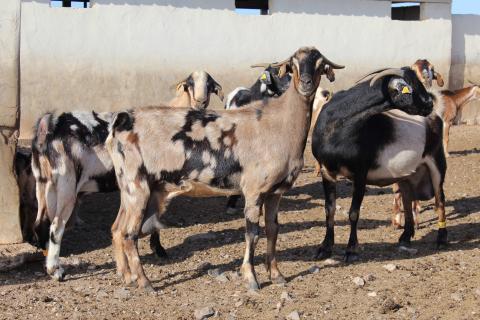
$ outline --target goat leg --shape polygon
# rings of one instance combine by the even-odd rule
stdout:
[[[265,225],[267,240],[266,268],[272,282],[272,283],[279,284],[286,282],[283,276],[279,270],[277,265],[276,256],[276,244],[278,233],[279,228],[278,219],[278,209],[281,195],[277,194],[271,194],[266,197],[264,205],[265,209]]]
[[[263,204],[258,203],[257,199],[253,200],[246,199],[245,211],[246,229],[245,237],[246,243],[246,248],[243,263],[241,268],[242,274],[247,283],[249,290],[259,290],[260,287],[258,283],[254,269],[254,255],[255,247],[259,237],[259,226],[260,208]]]
[[[331,257],[332,253],[332,248],[334,244],[334,220],[336,208],[336,183],[330,180],[328,176],[322,172],[322,182],[324,190],[325,198],[325,207],[327,230],[324,239],[316,254],[316,259],[326,259]]]
[[[349,212],[350,230],[350,234],[345,255],[345,262],[350,263],[358,260],[357,246],[358,248],[357,227],[359,217],[361,204],[363,200],[366,188],[366,183],[365,178],[356,177],[353,182],[354,186],[352,199],[351,206]]]

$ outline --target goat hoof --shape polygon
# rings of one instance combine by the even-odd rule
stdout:
[[[61,267],[59,267],[53,272],[52,277],[53,279],[60,282],[63,281],[64,281],[65,273],[64,269]]]
[[[353,252],[346,252],[344,259],[345,262],[347,263],[351,263],[355,262],[359,260],[359,257],[357,253]]]
[[[327,249],[322,247],[320,247],[317,252],[315,258],[320,260],[324,260],[330,258],[331,258],[332,254],[332,250],[331,249]]]
[[[155,292],[155,290],[151,284],[146,284],[148,285],[143,286],[143,290],[148,293]]]

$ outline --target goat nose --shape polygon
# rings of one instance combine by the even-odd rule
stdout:
[[[311,85],[312,83],[312,78],[309,76],[303,75],[300,77],[300,81],[301,81],[303,85]]]

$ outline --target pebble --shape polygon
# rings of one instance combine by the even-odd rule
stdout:
[[[201,320],[206,319],[215,315],[215,312],[213,308],[211,307],[202,307],[204,308],[196,309],[194,312],[194,316],[196,320]]]
[[[286,291],[283,291],[281,294],[281,300],[286,301],[292,301],[293,299],[291,295]]]
[[[391,272],[395,271],[397,269],[396,265],[392,264],[387,264],[383,266],[385,269]]]
[[[478,288],[475,290],[475,294],[480,297],[480,288]]]
[[[326,259],[323,263],[325,265],[338,265],[340,262],[337,260],[330,258]]]
[[[363,278],[359,277],[355,277],[354,279],[353,277],[353,281],[357,286],[362,287],[365,285],[365,280]]]
[[[128,299],[130,296],[130,292],[128,289],[124,288],[119,288],[115,290],[114,289],[113,297],[116,299],[125,300],[123,299]]]
[[[237,308],[243,305],[243,300],[240,300],[238,301],[234,304],[236,308]]]
[[[372,292],[368,292],[367,296],[368,294],[368,297],[376,297],[377,295],[377,293],[373,291]]]
[[[298,311],[295,310],[291,312],[287,317],[287,319],[292,320],[300,320],[300,316],[298,312]]]
[[[392,299],[388,297],[382,303],[380,307],[380,312],[383,314],[391,312],[399,311],[398,310],[402,307],[398,304]]]
[[[320,269],[317,265],[315,265],[311,267],[310,266],[309,271],[311,273],[317,273],[321,270]]]
[[[90,265],[87,267],[88,268],[86,269],[91,271],[96,269],[96,265],[92,265],[94,264]]]
[[[411,255],[416,255],[418,251],[417,249],[413,248],[409,248],[404,246],[400,246],[398,249],[399,252],[405,252]]]
[[[451,299],[457,302],[459,302],[463,301],[463,298],[461,294],[459,293],[454,293],[450,295]]]

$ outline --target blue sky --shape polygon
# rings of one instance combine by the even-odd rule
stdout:
[[[480,0],[453,0],[452,5],[452,13],[457,14],[480,14]]]

